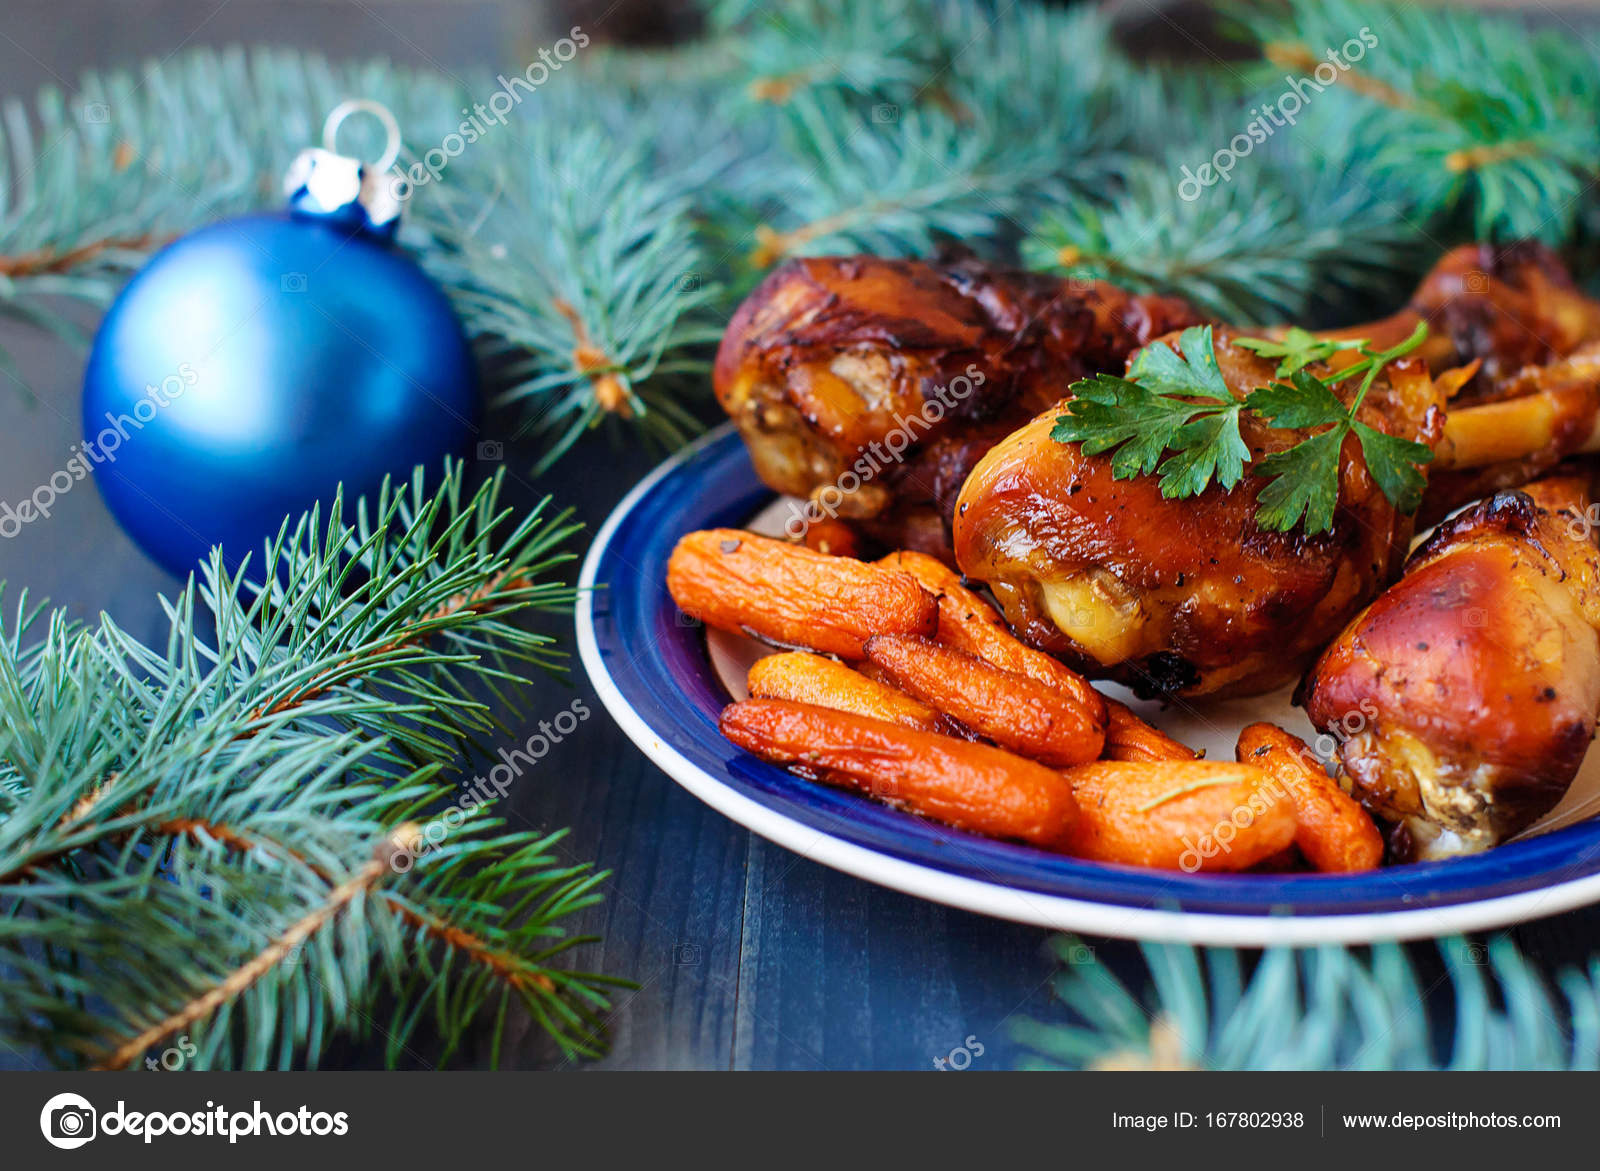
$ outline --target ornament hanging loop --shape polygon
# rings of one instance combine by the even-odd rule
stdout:
[[[337,154],[336,138],[339,128],[350,115],[357,113],[367,113],[378,119],[386,134],[386,146],[383,154],[377,162],[369,165],[372,171],[380,173],[387,172],[398,159],[402,144],[400,129],[396,117],[388,107],[374,99],[347,99],[333,108],[325,120],[322,135],[323,150]]]
[[[296,157],[285,178],[284,189],[294,214],[339,223],[391,239],[396,231],[403,201],[410,193],[404,176],[391,173],[403,146],[398,121],[386,105],[371,99],[347,99],[333,108],[323,123],[323,146],[307,148]],[[376,116],[387,134],[383,155],[371,164],[339,153],[335,142],[342,123],[356,112]]]

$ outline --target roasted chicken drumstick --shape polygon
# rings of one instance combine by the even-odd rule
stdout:
[[[1330,533],[1268,532],[1255,522],[1261,478],[1248,476],[1230,492],[1215,483],[1193,499],[1166,499],[1154,476],[1114,479],[1110,459],[1050,438],[1060,406],[1048,410],[993,448],[970,474],[955,511],[954,547],[962,572],[988,586],[1019,636],[1094,675],[1114,678],[1145,694],[1254,694],[1293,682],[1328,641],[1397,572],[1412,530],[1410,516],[1397,512],[1370,477],[1352,437],[1341,455],[1339,504]],[[1386,433],[1432,445],[1443,429],[1445,388],[1419,361],[1400,361],[1381,376],[1361,406],[1362,420]],[[1271,381],[1275,364],[1231,343],[1232,332],[1218,328],[1214,347],[1223,378],[1236,395]],[[1305,432],[1274,428],[1248,414],[1241,417],[1241,434],[1255,461],[1304,439]]]
[[[1557,256],[1535,241],[1505,245],[1477,244],[1454,248],[1437,262],[1402,311],[1382,321],[1328,333],[1330,337],[1365,337],[1381,347],[1407,335],[1419,320],[1429,324],[1430,337],[1418,353],[1436,373],[1478,363],[1477,373],[1451,402],[1453,412],[1418,519],[1423,526],[1434,523],[1452,509],[1501,489],[1527,483],[1575,452],[1595,449],[1600,418],[1600,303],[1580,291]]]
[[[725,334],[715,364],[714,385],[720,403],[737,425],[763,481],[778,491],[806,499],[839,488],[822,502],[893,547],[914,547],[948,556],[948,516],[967,473],[988,447],[1058,398],[1069,382],[1095,372],[1120,368],[1129,354],[1155,337],[1199,320],[1189,306],[1172,298],[1132,295],[1112,286],[994,268],[969,259],[948,265],[860,256],[794,259],[773,271],[738,309]]]
[[[1535,240],[1501,245],[1486,243],[1459,246],[1441,257],[1421,282],[1402,311],[1379,321],[1324,333],[1329,337],[1361,337],[1385,347],[1409,335],[1419,320],[1429,325],[1429,339],[1418,352],[1435,373],[1479,361],[1480,375],[1463,389],[1461,401],[1471,403],[1526,394],[1528,389],[1518,383],[1528,370],[1568,357],[1586,343],[1600,339],[1600,303],[1583,294],[1557,256]]]
[[[1303,701],[1312,722],[1340,742],[1340,759],[1357,796],[1371,812],[1395,826],[1389,849],[1398,860],[1435,858],[1487,850],[1554,807],[1574,778],[1592,739],[1600,705],[1600,558],[1587,517],[1590,497],[1583,479],[1563,476],[1492,496],[1446,521],[1409,557],[1403,577],[1354,619],[1322,656],[1307,680]]]

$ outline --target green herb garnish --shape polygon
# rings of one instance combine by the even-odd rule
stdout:
[[[1314,362],[1325,361],[1338,352],[1362,349],[1367,343],[1366,339],[1339,340],[1320,338],[1298,327],[1290,327],[1281,340],[1250,338],[1235,339],[1234,344],[1257,353],[1260,357],[1282,359],[1275,373],[1278,378],[1286,378]]]
[[[1058,442],[1079,442],[1086,455],[1110,452],[1113,477],[1123,479],[1159,472],[1162,496],[1181,499],[1200,494],[1213,479],[1229,492],[1238,483],[1252,455],[1239,434],[1239,411],[1250,410],[1277,429],[1325,428],[1292,447],[1266,456],[1254,470],[1270,480],[1259,493],[1257,521],[1265,530],[1288,531],[1303,521],[1307,533],[1331,531],[1339,490],[1339,459],[1345,435],[1355,433],[1371,476],[1395,508],[1407,513],[1417,508],[1426,482],[1419,469],[1434,457],[1427,445],[1389,435],[1357,420],[1357,413],[1380,372],[1391,362],[1415,350],[1428,335],[1421,322],[1407,339],[1386,350],[1373,351],[1364,340],[1328,341],[1294,328],[1280,341],[1244,337],[1235,343],[1267,358],[1279,358],[1279,381],[1236,398],[1220,374],[1211,327],[1191,327],[1180,335],[1181,356],[1164,343],[1155,343],[1136,354],[1126,379],[1103,374],[1074,384],[1067,414],[1059,416],[1050,436]],[[1311,373],[1308,365],[1353,350],[1361,357],[1322,379]],[[1362,380],[1348,406],[1329,388],[1357,376]]]
[[[1163,342],[1154,343],[1136,354],[1127,378],[1103,374],[1074,384],[1070,414],[1059,416],[1050,436],[1058,442],[1080,442],[1085,454],[1098,454],[1116,448],[1111,461],[1114,478],[1123,479],[1159,471],[1162,495],[1178,499],[1198,495],[1213,477],[1229,490],[1239,481],[1251,456],[1239,433],[1238,415],[1244,404],[1229,390],[1216,363],[1211,326],[1187,328],[1180,336],[1181,357]]]

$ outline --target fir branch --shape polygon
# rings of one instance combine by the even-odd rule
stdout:
[[[1306,173],[1304,160],[1251,157],[1239,163],[1241,173],[1207,188],[1195,181],[1193,196],[1184,184],[1210,156],[1185,150],[1160,161],[1142,160],[1130,164],[1109,194],[1068,198],[1044,214],[1022,246],[1023,258],[1033,267],[1061,272],[1071,278],[1105,280],[1133,290],[1181,295],[1205,313],[1237,325],[1290,320],[1310,325],[1401,294],[1411,281],[1423,250],[1404,201],[1380,181],[1324,157],[1315,172]]]
[[[271,941],[269,945],[203,993],[133,1037],[113,1044],[95,1066],[100,1069],[124,1068],[145,1054],[147,1049],[210,1016],[231,1000],[236,1000],[276,967],[297,947],[321,929],[352,902],[366,894],[381,880],[396,854],[413,848],[421,833],[416,825],[409,822],[399,827],[385,840],[383,852],[366,863],[357,873],[331,890],[323,903],[312,910]]]
[[[1400,945],[1385,942],[1363,953],[1345,948],[1275,949],[1261,953],[1247,981],[1241,952],[1170,944],[1140,945],[1152,982],[1148,990],[1132,991],[1095,958],[1093,950],[1068,937],[1055,937],[1051,946],[1060,965],[1051,985],[1067,1017],[1019,1022],[1011,1033],[1031,1053],[1022,1063],[1029,1068],[1276,1070],[1321,1069],[1600,1069],[1600,1034],[1593,1025],[1600,1011],[1600,965],[1557,975],[1563,1012],[1550,987],[1505,935],[1484,946],[1455,936],[1435,942],[1447,970],[1455,1005],[1454,1027],[1436,1035],[1429,1019],[1417,972]]]
[[[468,739],[497,722],[465,685],[517,683],[528,665],[552,667],[550,640],[510,619],[571,604],[571,590],[549,579],[569,558],[559,549],[572,528],[539,512],[518,518],[498,502],[499,480],[466,495],[455,468],[429,493],[419,473],[405,490],[384,489],[346,521],[338,500],[324,525],[315,510],[267,544],[258,585],[228,572],[220,555],[167,606],[171,630],[164,650],[138,643],[109,620],[85,629],[20,600],[15,621],[0,630],[0,901],[0,1017],[15,1043],[37,1046],[60,1061],[128,1065],[148,1047],[194,1033],[197,1065],[268,1067],[313,1062],[334,1031],[362,1033],[386,988],[398,998],[386,1045],[397,1061],[417,1028],[429,1022],[450,1051],[485,1024],[496,1039],[511,996],[570,1053],[593,1053],[608,979],[564,970],[564,919],[596,901],[602,876],[556,857],[557,836],[504,832],[485,806],[457,801],[443,817],[414,828],[453,792],[436,779]],[[430,956],[464,955],[471,973]]]
[[[1540,237],[1557,244],[1571,237],[1600,155],[1600,97],[1592,83],[1593,59],[1579,40],[1551,31],[1533,31],[1521,20],[1456,10],[1373,3],[1368,0],[1293,0],[1286,6],[1247,9],[1244,22],[1273,65],[1299,71],[1367,28],[1376,44],[1314,101],[1302,130],[1312,142],[1345,139],[1352,117],[1364,105],[1372,115],[1363,124],[1375,172],[1410,192],[1413,203],[1436,215],[1464,214],[1480,238]]]
[[[544,467],[564,453],[581,434],[611,418],[632,419],[666,448],[678,444],[699,426],[683,405],[702,389],[719,329],[707,309],[720,291],[691,219],[691,193],[716,167],[714,154],[665,178],[650,177],[650,142],[657,120],[637,107],[625,137],[592,126],[576,130],[552,111],[510,131],[518,148],[487,174],[440,201],[428,225],[444,250],[432,258],[434,270],[450,289],[469,331],[510,359],[508,378],[496,401],[517,405],[524,417],[520,432],[544,439]]]

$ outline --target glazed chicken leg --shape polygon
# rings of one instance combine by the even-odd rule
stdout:
[[[1367,810],[1396,827],[1390,838],[1391,854],[1403,861],[1487,850],[1554,807],[1574,778],[1592,739],[1600,705],[1600,556],[1585,518],[1590,498],[1582,479],[1562,476],[1496,495],[1446,521],[1408,560],[1404,577],[1361,613],[1325,652],[1308,678],[1303,700],[1312,722],[1339,741],[1342,766]]]
[[[1462,403],[1482,402],[1529,393],[1521,381],[1529,371],[1566,357],[1585,344],[1600,339],[1600,303],[1583,294],[1557,256],[1534,240],[1502,245],[1483,243],[1455,247],[1437,261],[1400,312],[1379,321],[1322,333],[1327,337],[1364,338],[1381,349],[1408,337],[1419,321],[1429,325],[1429,337],[1417,353],[1435,373],[1479,361],[1480,373],[1461,394]]]
[[[1380,322],[1330,332],[1327,336],[1362,337],[1383,348],[1407,336],[1420,320],[1429,324],[1429,337],[1418,353],[1436,373],[1478,362],[1478,372],[1452,401],[1452,416],[1429,478],[1429,489],[1418,515],[1419,524],[1430,525],[1458,506],[1498,490],[1530,482],[1573,453],[1596,448],[1600,418],[1600,303],[1585,295],[1556,256],[1535,241],[1505,245],[1479,244],[1457,247],[1441,258],[1421,283],[1404,310]]]
[[[1172,298],[1132,295],[1112,286],[994,268],[969,260],[945,265],[861,256],[795,259],[773,271],[739,308],[723,337],[713,379],[719,401],[741,431],[761,479],[777,491],[807,499],[836,488],[822,502],[893,547],[914,547],[949,557],[947,519],[966,474],[988,447],[1058,398],[1071,380],[1120,367],[1129,354],[1158,335],[1199,321],[1190,307]]]
[[[1085,455],[1078,444],[1057,442],[1049,435],[1064,404],[1043,413],[990,451],[969,477],[956,508],[953,543],[962,572],[989,587],[1018,635],[1089,673],[1118,680],[1146,695],[1254,694],[1293,682],[1328,641],[1397,571],[1412,530],[1410,516],[1397,512],[1369,476],[1354,437],[1347,439],[1341,460],[1339,504],[1330,533],[1264,531],[1254,521],[1262,478],[1248,476],[1229,493],[1215,483],[1193,499],[1165,499],[1154,476],[1114,479],[1110,457]],[[1387,368],[1362,404],[1361,420],[1392,435],[1432,445],[1442,432],[1445,389],[1419,361],[1403,360]],[[1231,331],[1214,332],[1219,369],[1236,395],[1271,382],[1275,364],[1231,343]],[[1246,412],[1240,431],[1255,460],[1299,442],[1307,433],[1273,428]],[[1354,392],[1347,381],[1335,393]]]

